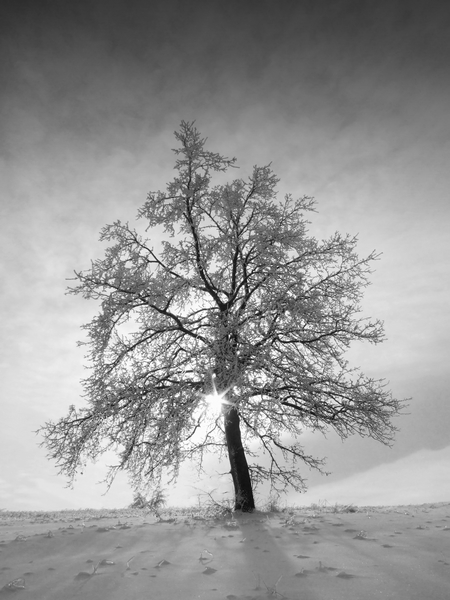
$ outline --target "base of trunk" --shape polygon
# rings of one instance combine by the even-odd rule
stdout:
[[[232,476],[235,493],[235,510],[241,510],[244,512],[252,512],[255,508],[255,506],[249,469],[241,439],[239,414],[236,408],[232,406],[224,415],[224,419],[225,433]]]

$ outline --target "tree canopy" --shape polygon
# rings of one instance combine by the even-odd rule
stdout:
[[[270,165],[254,167],[248,179],[235,179],[230,183],[212,185],[213,173],[227,171],[236,161],[209,151],[194,123],[182,122],[176,136],[176,175],[165,191],[151,192],[137,214],[150,233],[145,235],[120,220],[103,228],[100,239],[108,243],[103,259],[93,261],[89,270],[76,272],[76,284],[69,292],[100,301],[100,311],[85,328],[91,375],[83,382],[88,406],[78,409],[71,405],[68,415],[43,427],[48,454],[71,481],[89,458],[94,460],[109,449],[117,452],[118,462],[109,468],[109,483],[120,469],[126,470],[135,489],[158,484],[165,473],[176,477],[182,461],[195,459],[201,467],[205,451],[228,452],[238,508],[250,511],[254,506],[252,490],[257,482],[268,479],[277,491],[289,484],[299,491],[305,488],[299,465],[321,468],[322,461],[305,453],[298,440],[304,428],[323,431],[332,428],[343,438],[355,433],[390,444],[395,430],[392,421],[402,404],[391,395],[382,379],[375,380],[350,367],[345,357],[352,341],[380,342],[384,339],[382,322],[361,317],[360,304],[376,253],[360,258],[356,252],[357,238],[337,233],[321,242],[308,234],[306,216],[315,210],[313,198],[276,197],[278,180]],[[165,237],[159,250],[152,241],[152,232],[163,232]],[[208,410],[208,398],[218,398],[221,410]]]

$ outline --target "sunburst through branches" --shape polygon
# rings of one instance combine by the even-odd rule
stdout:
[[[221,414],[224,405],[228,405],[232,403],[226,399],[226,395],[229,389],[219,392],[215,384],[214,377],[212,380],[212,389],[208,393],[203,395],[203,398],[206,405],[206,411],[211,412],[215,414]]]

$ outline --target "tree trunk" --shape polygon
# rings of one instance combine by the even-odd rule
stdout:
[[[251,512],[255,509],[252,487],[248,465],[241,439],[240,422],[238,411],[236,407],[233,406],[224,412],[224,423],[227,446],[235,492],[235,510],[241,510],[245,512]]]

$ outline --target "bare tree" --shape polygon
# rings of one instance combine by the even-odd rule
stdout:
[[[308,235],[304,214],[315,210],[311,197],[276,199],[277,179],[270,166],[254,167],[250,178],[212,187],[212,172],[224,172],[236,162],[205,149],[205,141],[192,123],[183,122],[175,136],[181,146],[175,150],[177,175],[164,192],[150,193],[138,216],[149,228],[164,229],[166,238],[158,252],[147,237],[120,220],[102,229],[101,240],[109,243],[104,259],[93,262],[89,270],[76,273],[77,285],[69,291],[102,302],[99,314],[86,326],[91,374],[84,382],[88,406],[80,409],[71,406],[68,415],[41,428],[50,458],[55,459],[61,471],[72,480],[86,462],[113,448],[119,459],[110,469],[107,481],[112,482],[118,470],[127,470],[135,490],[149,483],[157,485],[165,472],[176,478],[182,460],[196,459],[200,468],[205,451],[228,451],[237,509],[254,510],[253,486],[267,478],[276,491],[288,484],[301,491],[305,484],[298,470],[299,461],[320,469],[323,461],[305,454],[297,439],[305,427],[323,431],[331,427],[343,438],[355,433],[391,444],[395,428],[390,420],[403,406],[386,389],[384,381],[369,378],[349,366],[344,356],[351,342],[362,339],[374,343],[383,341],[382,323],[360,317],[360,302],[376,253],[361,259],[355,252],[356,238],[337,233],[322,242]],[[246,462],[258,456],[249,446],[256,441],[268,460],[263,464]],[[208,401],[216,398],[221,410],[207,410]]]

